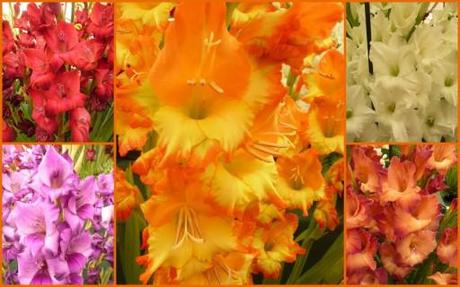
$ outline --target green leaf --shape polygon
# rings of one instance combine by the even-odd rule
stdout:
[[[146,224],[139,210],[134,210],[128,219],[125,224],[117,224],[117,238],[119,243],[117,246],[117,253],[120,257],[120,262],[124,263],[121,266],[126,283],[133,284],[140,284],[139,277],[142,272],[142,268],[136,262],[136,258],[141,255],[141,246],[142,244],[141,239],[142,230],[145,228]]]
[[[320,159],[322,166],[322,173],[323,175],[326,174],[330,167],[338,160],[342,157],[342,155],[338,153],[334,152],[327,155],[320,158]]]
[[[17,136],[16,141],[25,142],[35,142],[35,137],[29,137],[23,133],[18,133]]]
[[[348,22],[349,22],[351,27],[359,26],[360,24],[359,19],[358,17],[354,18],[353,15],[351,8],[351,3],[346,3],[346,17]]]
[[[340,283],[343,279],[343,230],[338,237],[320,260],[296,280],[294,284],[304,284],[314,282],[319,284],[322,283]]]
[[[306,253],[303,255],[297,256],[296,260],[287,280],[287,284],[294,284],[294,283],[303,271],[306,262],[309,254],[310,248],[314,242],[316,240],[322,236],[323,231],[315,221],[311,221],[306,230],[299,235],[296,239],[297,242],[302,240],[301,247],[305,249]]]
[[[450,189],[457,190],[457,174],[458,168],[459,167],[455,166],[451,168],[450,168],[447,173],[445,178],[445,182],[449,187]]]

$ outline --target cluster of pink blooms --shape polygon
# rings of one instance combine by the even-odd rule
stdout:
[[[63,284],[92,284],[109,283],[111,279],[111,267],[113,263],[113,197],[114,185],[112,172],[81,177],[74,168],[74,161],[67,152],[61,152],[58,148],[51,146],[23,146],[7,145],[3,147],[2,200],[2,225],[3,279],[6,284],[29,284],[34,285]]]
[[[400,155],[391,157],[383,153],[381,148],[356,146],[351,148],[347,175],[348,179],[346,221],[346,260],[347,282],[351,284],[385,284],[391,282],[404,282],[405,278],[432,255],[439,264],[430,264],[427,278],[434,280],[437,284],[452,284],[457,282],[457,232],[456,223],[444,226],[442,218],[456,211],[456,198],[449,205],[443,206],[441,193],[448,188],[446,181],[446,174],[457,162],[455,146],[450,144],[432,145],[424,145],[401,146]],[[440,265],[445,265],[443,270],[436,269]]]

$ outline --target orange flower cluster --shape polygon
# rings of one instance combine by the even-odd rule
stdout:
[[[439,193],[447,188],[445,178],[448,169],[456,164],[456,156],[455,144],[432,145],[401,146],[401,155],[385,159],[380,149],[369,146],[363,147],[351,147],[351,159],[348,169],[347,203],[346,218],[347,235],[346,248],[347,257],[346,264],[348,282],[353,284],[360,283],[386,284],[389,275],[398,280],[404,279],[415,267],[421,263],[435,250],[439,259],[443,263],[456,268],[457,264],[457,228],[447,228],[442,231],[440,242],[436,240],[442,214]],[[452,275],[439,273],[429,277],[437,281],[444,277]],[[381,268],[376,261],[377,255],[381,260]],[[389,167],[384,166],[385,160],[389,161]],[[456,209],[455,202],[451,209]]]
[[[335,207],[338,193],[343,190],[343,160],[336,161],[324,174],[320,159],[332,153],[342,155],[344,132],[344,57],[336,48],[338,43],[332,36],[332,29],[342,20],[343,6],[337,3],[251,4],[226,4],[222,1],[185,1],[174,4],[118,4],[116,9],[117,37],[116,85],[117,89],[117,133],[119,137],[119,152],[123,155],[134,149],[142,150],[150,132],[157,140],[154,148],[143,153],[135,162],[132,167],[153,195],[140,206],[149,225],[143,233],[148,252],[137,261],[147,267],[140,280],[147,283],[154,275],[154,282],[160,284],[183,283],[242,284],[252,282],[251,274],[261,272],[268,277],[278,277],[284,262],[292,262],[305,251],[293,240],[299,218],[290,210],[301,209],[306,216],[311,206],[316,202],[313,217],[322,226],[332,229],[339,223]]]

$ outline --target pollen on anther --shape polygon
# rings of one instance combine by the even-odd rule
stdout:
[[[224,91],[218,84],[213,81],[212,81],[208,83],[210,87],[216,91],[217,93],[222,94],[224,93]]]

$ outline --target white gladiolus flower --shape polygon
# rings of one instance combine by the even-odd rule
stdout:
[[[374,117],[375,112],[371,107],[371,103],[370,98],[366,95],[364,89],[358,85],[348,86],[347,89],[348,98],[347,103],[347,110],[346,114],[347,120],[347,137],[351,139],[358,139],[365,130],[369,122],[372,122]]]
[[[366,15],[364,5],[353,3],[346,23],[347,31],[347,140],[352,141],[398,141],[402,142],[413,141],[426,141],[430,142],[455,141],[457,126],[457,96],[458,86],[457,63],[458,52],[457,47],[457,3],[392,3],[370,4],[370,14]],[[366,17],[370,17],[370,24],[371,39],[367,39]],[[368,42],[371,48],[368,53]]]
[[[393,26],[402,36],[406,36],[414,26],[416,22],[417,17],[419,13],[420,3],[392,3],[391,6],[390,21]]]

